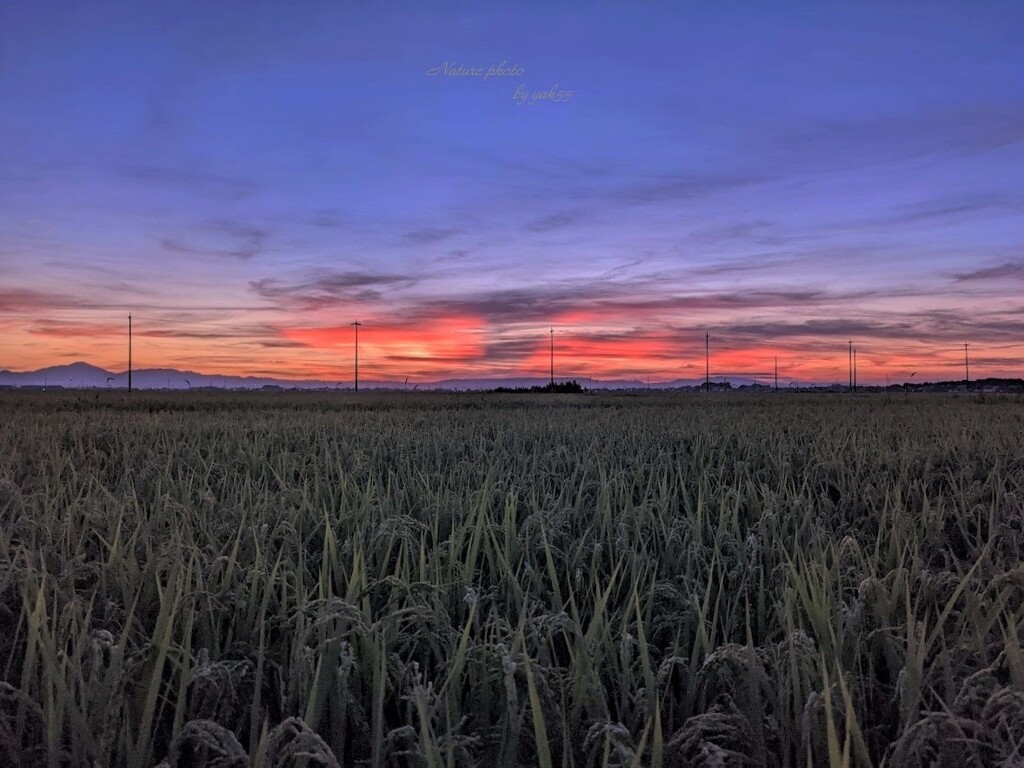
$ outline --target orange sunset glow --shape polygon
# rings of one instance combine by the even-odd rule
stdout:
[[[753,328],[738,318],[735,332],[721,316],[689,329],[662,310],[647,326],[616,323],[613,313],[561,312],[554,328],[555,367],[558,378],[650,380],[660,382],[704,377],[704,328],[710,335],[710,372],[713,377],[745,377],[769,382],[777,359],[782,382],[845,381],[847,374],[847,338],[815,333],[813,320],[766,322]],[[134,311],[134,366],[142,368],[170,367],[210,374],[350,381],[354,355],[354,330],[347,324],[290,324],[262,311],[250,319],[240,317],[183,323],[171,314]],[[360,356],[363,377],[383,381],[427,381],[456,376],[495,379],[512,376],[546,376],[549,368],[549,327],[536,323],[493,323],[484,315],[438,313],[399,321],[371,314],[361,315]],[[57,311],[58,319],[42,322],[8,320],[6,333],[8,368],[27,370],[84,359],[115,372],[127,368],[127,322],[102,321],[101,311],[66,313]],[[871,335],[867,328],[855,328],[859,380],[865,382],[904,381],[914,372],[919,380],[956,378],[964,364],[963,347],[929,338],[926,326],[918,329],[923,337]],[[974,375],[1007,375],[1013,372],[1022,349],[1010,339],[986,345],[975,344],[972,351]]]

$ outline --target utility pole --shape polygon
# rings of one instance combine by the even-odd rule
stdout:
[[[965,383],[969,385],[970,381],[969,374],[969,366],[968,347],[968,343],[964,343],[965,361]]]
[[[850,339],[848,343],[848,360],[849,382],[849,391],[853,391],[854,384],[853,373],[853,354],[852,339]]]
[[[130,312],[128,315],[128,392],[132,393],[132,320]]]
[[[705,347],[706,369],[706,391],[710,392],[709,364],[709,334],[710,333],[706,332],[705,337]]]
[[[358,392],[358,333],[359,328],[362,324],[357,320],[351,324],[355,329],[355,347],[354,370],[354,388],[355,392]]]
[[[553,392],[555,382],[554,378],[554,374],[553,361],[554,357],[553,334],[554,334],[553,327],[551,327],[550,332],[550,384]]]

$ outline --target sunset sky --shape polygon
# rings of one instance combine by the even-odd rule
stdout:
[[[352,374],[352,320],[359,318],[361,376],[382,379],[547,375],[549,328],[555,327],[558,375],[663,380],[704,375],[704,332],[712,334],[712,374],[764,374],[778,355],[781,380],[846,381],[848,338],[856,341],[861,382],[963,377],[963,342],[971,342],[971,377],[1024,374],[1024,2],[946,2],[494,3],[218,2],[6,2],[0,5],[0,369],[25,370],[82,360],[119,371],[126,367],[126,314],[134,315],[136,367],[172,366],[210,373],[347,378]],[[522,73],[485,77],[443,73],[504,63]]]

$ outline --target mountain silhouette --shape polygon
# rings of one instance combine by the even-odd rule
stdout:
[[[140,368],[132,371],[133,389],[181,389],[209,387],[240,389],[256,389],[266,386],[303,389],[343,389],[352,387],[351,377],[328,379],[297,379],[209,374],[171,368]],[[22,387],[127,388],[127,371],[111,371],[82,361],[21,372],[0,369],[0,387]],[[413,382],[406,386],[405,379],[366,379],[360,375],[360,388],[377,389],[412,389],[413,385],[418,390],[480,390],[500,387],[515,388],[543,387],[549,383],[549,377],[465,377]],[[568,375],[564,379],[575,379],[586,389],[646,389],[648,384],[638,379],[598,379]],[[668,389],[703,385],[703,378],[673,380],[649,385],[651,389]],[[734,386],[755,384],[758,380],[746,377],[714,377],[713,382],[727,381]]]

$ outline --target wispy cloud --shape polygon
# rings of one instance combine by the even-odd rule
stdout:
[[[891,163],[926,158],[959,158],[1009,147],[1024,140],[1024,105],[1017,102],[933,107],[912,107],[880,114],[868,114],[850,119],[817,118],[799,128],[756,121],[750,125],[749,146],[760,150],[762,160],[773,165],[784,162],[791,164],[789,173],[835,171],[867,163]]]
[[[814,339],[853,339],[881,341],[898,341],[958,347],[962,339],[979,339],[985,343],[1018,342],[1024,334],[1024,320],[1018,310],[978,311],[968,314],[936,309],[878,312],[873,317],[824,318],[790,321],[782,318],[761,322],[722,323],[716,325],[716,331],[734,341],[752,345],[760,345],[773,342],[801,340],[801,344],[812,343]]]
[[[28,315],[49,309],[77,309],[104,308],[108,305],[81,298],[73,295],[32,289],[16,288],[0,289],[0,312],[11,313],[23,313]]]
[[[280,328],[274,325],[241,323],[243,324],[221,325],[206,329],[201,329],[189,326],[176,328],[150,328],[144,327],[135,334],[143,338],[156,338],[212,340],[249,339],[265,343],[269,337],[274,337],[280,335]],[[118,331],[123,333],[123,328],[118,325]]]
[[[582,217],[580,212],[576,211],[568,212],[553,213],[533,220],[527,223],[524,228],[527,232],[536,233],[543,233],[565,228],[579,221]]]
[[[1016,280],[1024,279],[1024,259],[987,267],[983,267],[953,274],[954,281],[962,283],[985,281],[994,281],[1010,279]]]
[[[384,273],[351,271],[341,272],[322,271],[306,279],[294,283],[275,278],[265,278],[249,282],[250,289],[261,297],[273,301],[281,308],[308,309],[320,309],[346,304],[357,304],[373,302],[382,298],[385,289],[395,290],[413,287],[418,281],[418,277]]]
[[[202,196],[239,201],[252,195],[260,186],[253,180],[223,175],[191,168],[172,167],[149,165],[128,165],[117,168],[118,172],[129,179],[145,184],[185,191]]]
[[[820,288],[764,287],[737,288],[732,290],[687,290],[679,275],[654,275],[628,280],[594,279],[556,282],[547,284],[409,300],[393,311],[410,318],[428,318],[453,313],[475,317],[493,326],[562,322],[632,322],[649,319],[658,314],[680,317],[690,316],[696,322],[712,313],[747,313],[763,310],[796,311],[813,309],[866,299],[910,295],[905,289],[894,287],[884,290],[831,291]]]
[[[222,220],[207,223],[193,231],[189,241],[178,237],[161,237],[158,242],[165,249],[173,252],[208,257],[228,257],[247,260],[260,253],[264,248],[269,232],[264,228],[227,220]]]
[[[648,180],[620,188],[612,194],[615,199],[628,203],[641,204],[689,200],[699,198],[734,189],[762,183],[768,180],[765,176],[735,175],[702,175],[685,172],[669,174],[654,177]]]
[[[460,230],[453,228],[424,228],[406,232],[403,237],[409,242],[420,245],[424,245],[436,243],[450,238],[458,234]]]

